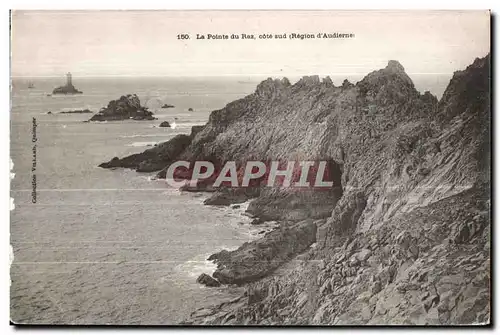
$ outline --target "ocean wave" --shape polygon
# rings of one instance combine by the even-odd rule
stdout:
[[[254,226],[250,226],[252,227],[248,230],[247,235],[249,239],[249,241],[253,241],[258,239],[264,235],[265,234],[274,230],[279,227],[279,225],[277,221],[270,221]]]
[[[148,137],[172,137],[176,134],[173,134],[165,132],[165,133],[146,134],[141,134],[125,135],[119,137],[121,138],[129,138]]]

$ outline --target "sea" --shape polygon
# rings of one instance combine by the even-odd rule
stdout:
[[[244,243],[255,239],[269,227],[253,227],[244,212],[247,204],[242,204],[239,208],[206,206],[202,203],[208,194],[180,192],[153,178],[154,173],[139,173],[126,169],[106,170],[97,166],[116,156],[121,157],[140,152],[181,133],[189,133],[192,126],[206,124],[211,111],[222,108],[228,103],[251,93],[263,78],[249,77],[209,77],[199,78],[131,77],[73,78],[74,86],[85,93],[80,95],[50,96],[52,89],[64,83],[64,78],[12,78],[10,125],[11,187],[11,209],[10,320],[22,324],[50,324],[171,325],[186,320],[195,309],[206,307],[234,298],[243,292],[239,287],[207,288],[197,283],[196,278],[202,273],[212,274],[216,266],[206,260],[209,255],[223,249],[234,250]],[[93,114],[63,114],[59,112],[80,109],[89,109],[96,112],[110,101],[126,94],[137,94],[143,104],[150,108],[159,120],[151,121],[86,122]],[[451,76],[427,77],[414,82],[420,91],[429,90],[440,97]],[[175,129],[157,127],[163,120],[175,124]],[[338,86],[344,79],[331,77]],[[160,108],[165,103],[176,106],[168,109]],[[28,88],[31,81],[35,88]]]

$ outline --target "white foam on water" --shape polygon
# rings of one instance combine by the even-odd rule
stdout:
[[[177,126],[179,128],[187,128],[191,129],[191,127],[196,126],[201,126],[205,125],[206,122],[186,122],[184,123],[178,123]]]
[[[93,112],[94,113],[98,113],[91,110],[93,109],[89,106],[84,106],[86,107],[64,107],[57,109],[57,113],[66,112],[68,112],[78,110],[85,110],[87,109]],[[81,113],[84,114],[91,114],[89,113]],[[76,113],[74,114],[78,114],[80,113]],[[54,113],[53,110],[52,112]]]
[[[14,168],[14,163],[11,157],[10,159],[9,157],[10,161],[10,178],[12,181],[15,177],[15,173],[13,172],[12,172]]]

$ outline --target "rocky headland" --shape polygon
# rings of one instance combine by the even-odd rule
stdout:
[[[105,121],[126,120],[130,119],[135,120],[157,120],[153,115],[153,112],[149,111],[147,107],[141,105],[140,100],[136,94],[129,94],[120,97],[119,99],[110,101],[107,106],[102,108],[99,112],[92,117],[89,121]]]
[[[204,274],[199,280],[212,286],[224,284],[244,285],[245,293],[239,298],[216,306],[195,311],[186,324],[275,324],[279,325],[322,324],[336,325],[351,324],[457,324],[488,323],[490,319],[490,211],[490,55],[475,60],[467,69],[455,72],[440,101],[429,92],[419,93],[399,62],[391,60],[385,68],[370,73],[355,85],[346,81],[337,88],[329,77],[307,76],[292,84],[286,79],[268,79],[260,83],[254,93],[212,112],[206,125],[142,153],[104,163],[102,167],[124,167],[144,171],[157,171],[160,178],[165,176],[165,169],[174,160],[207,160],[217,163],[235,160],[240,168],[248,160],[270,161],[327,160],[327,173],[336,183],[327,191],[267,188],[258,183],[247,189],[215,189],[206,204],[229,205],[250,200],[247,212],[259,221],[278,220],[278,228],[234,251],[221,251],[208,258],[218,265],[213,275]],[[194,190],[210,190],[210,181],[200,181]]]

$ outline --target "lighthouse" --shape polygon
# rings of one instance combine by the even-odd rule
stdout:
[[[69,87],[73,86],[72,83],[72,76],[70,72],[69,71],[66,75],[67,79],[67,84],[65,85]]]
[[[72,81],[72,76],[70,72],[69,71],[66,75],[67,80],[66,81],[66,85],[58,87],[53,90],[52,94],[82,94],[82,92],[78,90],[73,86]]]

